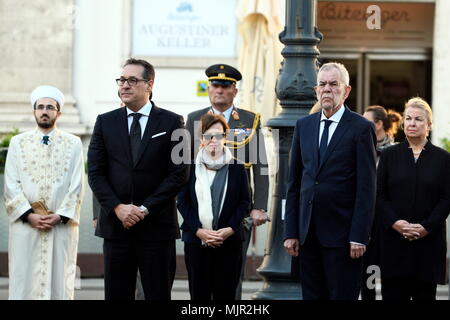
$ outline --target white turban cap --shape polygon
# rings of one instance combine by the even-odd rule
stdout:
[[[34,107],[34,105],[38,99],[43,98],[50,98],[58,102],[61,110],[64,104],[64,95],[60,90],[55,87],[51,86],[43,85],[44,86],[39,86],[34,89],[31,94],[31,103]]]

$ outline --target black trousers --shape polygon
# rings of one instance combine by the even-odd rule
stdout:
[[[376,289],[369,286],[367,282],[369,281],[371,285],[373,284],[374,276],[373,272],[368,272],[369,268],[377,268],[379,271],[379,245],[374,242],[374,239],[371,239],[367,247],[367,249],[363,257],[362,281],[361,286],[361,299],[365,301],[372,301],[376,300]]]
[[[368,272],[368,268],[375,265],[368,263],[364,256],[363,258],[363,262],[364,260],[362,273],[361,290],[361,299],[365,301],[375,301],[376,299],[376,288],[372,287],[369,287],[367,282],[373,282],[374,278],[373,279],[373,274]],[[380,268],[378,267],[380,266],[376,265],[374,266]]]
[[[382,295],[382,299],[388,301],[411,300],[436,300],[437,283],[429,283],[418,280],[412,277],[407,277],[403,278],[397,277],[382,277],[381,280],[382,290],[381,288]]]
[[[245,272],[247,256],[247,252],[249,247],[252,235],[252,232],[256,232],[257,231],[252,229],[254,229],[253,224],[249,230],[245,229],[247,228],[242,228],[243,230],[242,232],[244,237],[242,249],[241,253],[242,257],[242,261],[239,280],[237,285],[235,299],[237,300],[241,300],[242,298],[242,285],[245,279]]]
[[[105,239],[103,247],[104,254],[105,288],[105,300],[134,300],[135,296],[137,269],[139,269],[143,289],[146,300],[171,300],[171,291],[175,275],[176,261],[176,257],[175,240],[153,242],[134,239],[120,240],[115,240]]]
[[[302,284],[303,300],[357,300],[360,292],[362,264],[362,258],[354,259],[350,258],[350,246],[333,248],[325,247],[320,244],[314,232],[310,230],[304,245],[300,247],[300,276]]]
[[[191,300],[234,300],[239,279],[242,262],[242,242],[238,241],[226,241],[218,248],[205,247],[198,243],[184,243],[185,260],[189,281],[189,288]]]
[[[373,223],[371,232],[371,236],[364,255],[363,256],[362,285],[361,283],[361,299],[367,301],[372,301],[376,300],[376,289],[372,287],[375,279],[373,269],[379,270],[381,249],[380,238],[380,226],[379,217],[375,216]],[[370,285],[366,282],[369,281]],[[367,272],[369,268],[370,272]]]

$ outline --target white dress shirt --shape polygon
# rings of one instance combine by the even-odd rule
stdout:
[[[43,143],[43,138],[44,136],[48,136],[49,138],[48,145],[49,145],[53,142],[52,137],[53,139],[54,132],[55,130],[54,129],[48,133],[46,134],[44,134],[39,128],[38,130],[39,132],[42,136],[41,143]]]
[[[143,137],[152,107],[152,105],[150,101],[148,101],[137,113],[143,114],[142,115],[139,120],[140,125],[141,129],[141,139]],[[136,113],[127,107],[128,132],[130,134],[132,122],[134,117],[129,115],[134,113]],[[139,207],[143,213],[146,215],[149,213],[148,209],[144,206],[142,205]]]
[[[320,147],[320,142],[324,128],[326,122],[322,120],[329,120],[334,121],[330,124],[329,128],[329,132],[327,145],[328,145],[345,111],[345,107],[342,105],[338,111],[329,118],[326,117],[322,109],[321,117],[319,133],[319,145]],[[363,244],[356,242],[351,241],[350,243],[352,244],[363,245]]]
[[[233,105],[228,108],[228,109],[223,112],[219,111],[213,107],[211,109],[213,110],[214,114],[223,114],[223,115],[225,118],[228,124],[234,105],[233,107]]]
[[[345,107],[342,105],[338,111],[329,118],[326,117],[322,109],[321,116],[318,144],[320,147],[320,142],[324,128],[326,122],[322,120],[329,120],[334,121],[330,124],[329,128],[329,132],[327,145],[328,145],[336,129],[338,124],[342,117],[345,111]]]
[[[145,131],[145,130],[149,117],[152,108],[152,104],[149,100],[141,109],[136,112],[142,114],[142,115],[139,120],[139,121],[141,128],[141,140],[143,136]],[[133,116],[130,116],[130,114],[136,113],[133,111],[127,107],[127,108],[128,129],[130,135],[131,126],[133,120]]]

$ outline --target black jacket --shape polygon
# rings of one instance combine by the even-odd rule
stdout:
[[[383,277],[414,277],[423,281],[437,283],[444,283],[446,260],[446,219],[450,211],[450,154],[428,142],[419,157],[417,163],[414,162],[413,153],[406,141],[386,149],[382,152],[378,168],[377,211],[383,226],[380,231],[381,243],[381,272]],[[401,219],[413,223],[420,223],[430,234],[418,240],[409,241],[392,228],[392,223]]]
[[[376,185],[376,152],[375,148],[376,138],[372,123],[346,108],[338,125],[328,145],[323,161],[319,165],[318,156],[319,145],[318,141],[321,113],[316,113],[298,120],[295,127],[290,156],[290,164],[287,191],[285,222],[285,239],[290,238],[300,239],[300,245],[304,245],[313,217],[315,222],[315,232],[321,244],[326,247],[339,247],[348,246],[350,241],[367,244],[375,207]]]
[[[226,144],[230,147],[234,157],[243,162],[246,163],[247,173],[249,180],[249,187],[253,182],[254,192],[251,191],[251,208],[262,209],[267,210],[269,182],[268,175],[268,165],[264,141],[264,137],[261,131],[261,121],[256,118],[256,113],[239,108],[233,108],[239,114],[239,120],[235,120],[231,115],[228,124],[231,130],[228,138],[238,145]],[[209,107],[192,112],[188,115],[186,123],[186,128],[190,134],[192,150],[192,159],[195,159],[200,142],[199,137],[196,140],[195,122],[200,120],[202,116],[210,111],[212,107]],[[251,135],[253,131],[254,126],[256,131],[248,143],[244,143],[244,140]],[[250,167],[252,167],[252,174],[250,174]],[[251,176],[253,180],[251,184],[250,180]],[[242,133],[238,133],[240,128]],[[197,135],[201,134],[198,130]]]
[[[172,149],[181,141],[171,141],[171,137],[174,130],[184,128],[184,122],[182,117],[169,111],[159,108],[152,103],[152,107],[148,122],[145,129],[139,152],[139,160],[133,165],[130,147],[126,108],[120,108],[98,116],[88,150],[88,168],[89,184],[102,208],[96,230],[96,235],[108,239],[125,239],[133,235],[150,241],[169,240],[179,238],[179,231],[175,200],[176,194],[187,181],[188,171],[188,166],[183,163],[175,164],[171,158]],[[144,205],[149,211],[149,215],[143,220],[128,230],[123,227],[113,210],[120,203],[125,204]],[[182,139],[188,146],[188,141]]]
[[[218,223],[218,229],[230,227],[236,232],[225,241],[242,241],[242,236],[241,223],[244,216],[248,214],[248,208],[250,200],[248,185],[248,180],[245,168],[242,164],[230,164],[228,170],[228,178],[227,187],[223,204]],[[179,194],[177,200],[177,206],[184,220],[181,227],[182,231],[182,240],[186,242],[197,243],[201,243],[201,240],[195,235],[197,230],[202,227],[199,217],[198,210],[198,204],[195,189],[195,166],[193,165],[191,169],[189,182],[182,190]]]

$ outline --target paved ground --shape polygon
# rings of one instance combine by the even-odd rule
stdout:
[[[75,291],[75,300],[104,300],[103,283],[103,279],[81,279],[80,288]],[[172,300],[189,300],[189,296],[187,280],[175,280],[172,292]],[[262,281],[246,281],[243,285],[243,300],[250,300],[252,295],[264,286]],[[8,297],[8,278],[0,278],[0,300],[6,300]],[[449,300],[448,291],[448,285],[442,286],[438,286],[438,292],[437,296],[438,300]],[[377,289],[377,299],[381,299],[380,292],[380,287],[378,282]]]
[[[81,279],[80,289],[75,290],[75,300],[104,300],[103,279]],[[189,300],[188,284],[186,280],[175,280],[172,292],[172,300]],[[245,281],[243,287],[243,300],[250,300],[251,296],[261,288],[264,282],[259,281]],[[8,278],[0,278],[0,300],[4,300],[8,299]]]

